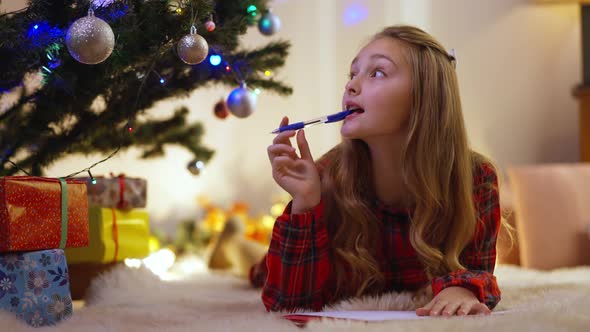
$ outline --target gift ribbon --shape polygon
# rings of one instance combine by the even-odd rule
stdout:
[[[118,235],[116,212],[114,208],[111,208],[112,214],[112,227],[113,239],[115,244],[113,262],[117,262],[119,246]]]
[[[125,178],[124,174],[120,174],[118,177],[120,189],[119,197],[119,201],[117,204],[117,208],[122,209],[126,209],[128,205],[126,201],[125,200],[125,186],[126,186],[125,182]]]
[[[68,200],[67,183],[64,178],[59,178],[61,189],[61,236],[59,248],[64,249],[66,245],[67,241],[68,216]]]

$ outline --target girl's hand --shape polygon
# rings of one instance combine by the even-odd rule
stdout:
[[[416,310],[416,314],[419,316],[437,316],[441,315],[446,316],[476,314],[491,314],[491,310],[484,304],[480,302],[471,291],[463,287],[457,287],[453,286],[444,289],[425,306]]]
[[[313,159],[307,142],[305,138],[303,130],[298,130],[296,139],[301,156],[298,156],[295,149],[291,146],[290,138],[295,135],[295,131],[286,131],[278,134],[271,145],[267,149],[272,168],[273,179],[285,190],[293,197],[293,202],[291,212],[295,214],[304,212],[314,207],[320,202],[321,194],[321,187],[319,175]],[[284,117],[279,126],[284,126],[288,124],[288,118]]]

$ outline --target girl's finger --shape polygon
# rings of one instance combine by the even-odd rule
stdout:
[[[282,169],[283,168],[290,168],[294,167],[294,165],[295,161],[291,158],[287,156],[278,156],[273,159],[271,164],[273,169],[278,171]]]
[[[423,307],[416,310],[416,314],[419,316],[426,316],[430,315],[430,312],[436,301],[433,299],[427,304]]]
[[[301,158],[313,162],[313,158],[310,151],[309,145],[305,137],[304,130],[300,130],[297,134],[297,142],[301,156]]]
[[[277,134],[277,135],[273,140],[273,144],[286,144],[290,146],[292,146],[289,138],[294,136],[296,132],[293,130],[288,130],[290,131],[285,131],[281,133]]]
[[[491,314],[491,310],[484,304],[480,302],[478,302],[472,306],[470,313],[475,314]]]
[[[281,120],[280,125],[279,123],[279,127],[281,127],[287,125],[288,125],[289,121],[287,116],[284,116]]]
[[[453,303],[449,303],[442,311],[442,315],[447,316],[452,316],[456,313],[458,308],[461,306],[462,302],[451,302]]]
[[[437,301],[433,307],[430,313],[431,316],[439,316],[441,313],[443,308],[444,308],[448,305],[448,301]]]
[[[464,302],[460,307],[457,312],[457,315],[462,316],[467,315],[471,312],[472,306],[475,304],[472,302]]]
[[[272,144],[274,145],[270,145],[267,149],[268,155],[271,162],[273,158],[280,155],[285,155],[283,154],[293,157],[291,158],[296,158],[297,156],[295,152],[297,150],[291,146],[284,144]]]
[[[429,316],[430,314],[430,309],[427,309],[423,307],[421,308],[416,309],[416,312],[415,312],[417,316]]]

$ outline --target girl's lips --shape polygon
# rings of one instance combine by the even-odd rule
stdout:
[[[345,120],[345,122],[353,119],[357,117],[361,114],[365,112],[363,111],[356,111],[358,112],[354,112],[347,116],[346,117],[344,120]]]

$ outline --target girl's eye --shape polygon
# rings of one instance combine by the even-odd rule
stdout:
[[[377,70],[372,73],[371,77],[383,77],[385,76],[384,72],[380,70]]]
[[[348,76],[349,80],[351,80],[357,75],[354,73],[349,73],[349,78]]]

